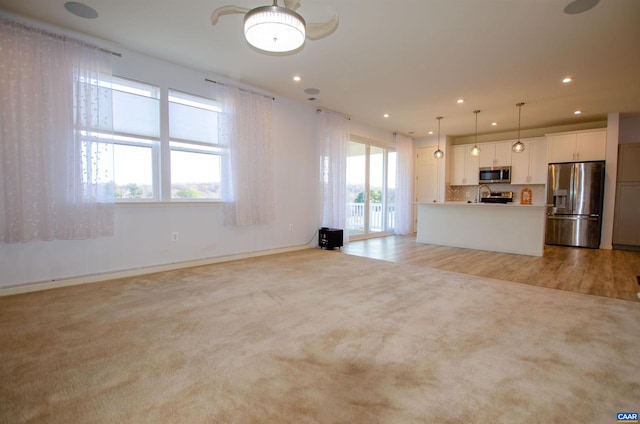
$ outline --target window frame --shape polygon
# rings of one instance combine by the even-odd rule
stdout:
[[[189,202],[209,202],[213,203],[222,202],[222,188],[224,175],[222,170],[225,162],[228,158],[229,150],[229,146],[219,143],[217,139],[210,142],[205,141],[172,136],[170,127],[171,119],[171,103],[200,109],[215,113],[221,113],[221,109],[216,100],[211,98],[172,88],[167,89],[167,140],[169,160],[169,174],[171,174],[171,164],[170,164],[172,152],[180,152],[215,156],[219,157],[219,174],[216,176],[220,179],[217,183],[220,191],[218,197],[190,198],[173,197],[174,185],[172,179],[169,180],[167,201],[180,203]],[[180,146],[172,146],[173,143],[180,144]],[[212,183],[216,184],[215,177]]]
[[[134,95],[147,97],[158,101],[158,137],[113,130],[114,157],[114,172],[117,166],[115,155],[115,145],[151,149],[151,184],[152,196],[147,198],[135,198],[129,197],[123,198],[115,197],[115,204],[162,202],[161,181],[160,172],[161,164],[162,130],[162,88],[158,85],[118,75],[113,75],[110,88],[112,92],[116,90]],[[119,86],[129,89],[125,90],[113,87]],[[145,88],[149,88],[148,93],[145,93]],[[114,177],[114,191],[116,182]]]
[[[390,213],[389,206],[393,205],[395,215],[395,193],[396,187],[394,187],[393,202],[390,202],[389,176],[390,153],[398,153],[395,146],[357,135],[352,133],[349,137],[348,143],[356,143],[362,145],[363,148],[365,180],[364,186],[365,200],[364,205],[365,215],[369,215],[371,186],[370,188],[371,166],[371,148],[373,147],[382,150],[382,171],[380,176],[383,183],[381,194],[383,214],[382,219],[383,225],[381,231],[372,231],[370,228],[370,216],[363,216],[363,231],[349,235],[349,239],[353,241],[393,234],[395,230],[395,216],[393,220],[393,225],[390,226]],[[351,230],[349,227],[349,202],[347,202],[347,223],[346,227]],[[397,155],[396,157],[396,172],[397,170]],[[347,193],[349,182],[347,179]]]
[[[136,148],[151,148],[151,184],[152,196],[140,198],[124,197],[115,197],[115,205],[130,205],[156,203],[166,205],[170,204],[201,203],[219,203],[223,202],[221,190],[223,185],[224,175],[223,168],[228,160],[229,146],[219,143],[187,139],[179,137],[171,137],[170,117],[170,103],[175,103],[190,107],[194,107],[221,114],[221,108],[215,99],[166,86],[143,81],[120,75],[113,75],[112,85],[103,85],[109,89],[152,98],[158,100],[158,137],[130,133],[116,130],[112,131],[114,148],[118,146],[128,146]],[[218,196],[199,198],[193,197],[187,198],[173,197],[171,158],[173,152],[181,152],[202,155],[213,155],[219,157],[219,175],[215,176],[213,182],[218,184]],[[113,170],[117,168],[117,161],[114,155]],[[220,181],[216,183],[215,178],[219,177]],[[114,177],[114,190],[117,183]]]

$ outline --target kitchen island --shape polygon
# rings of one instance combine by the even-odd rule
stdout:
[[[497,204],[457,202],[418,203],[417,237],[416,241],[421,243],[536,256],[543,256],[546,210],[546,205]]]

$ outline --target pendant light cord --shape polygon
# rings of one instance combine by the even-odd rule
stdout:
[[[478,124],[478,113],[482,112],[480,111],[482,110],[474,110],[473,112],[475,115],[475,145],[477,148],[477,140],[478,128],[477,130]]]
[[[479,110],[475,110],[474,112],[475,116],[475,136],[474,140],[476,146],[477,144],[477,134],[478,116]]]
[[[524,102],[521,102],[517,104],[517,105],[519,109],[519,113],[518,130],[518,137],[517,141],[520,142],[521,121],[521,108],[524,104]]]

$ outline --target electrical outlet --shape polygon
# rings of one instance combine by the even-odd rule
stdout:
[[[179,232],[172,232],[171,236],[171,240],[174,241],[178,241],[179,239]]]

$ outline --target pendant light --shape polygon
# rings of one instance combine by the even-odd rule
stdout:
[[[515,153],[520,153],[524,151],[526,146],[525,145],[525,144],[521,142],[520,138],[520,134],[521,126],[520,128],[521,120],[521,107],[526,103],[522,102],[521,102],[516,104],[518,108],[519,112],[518,125],[518,134],[516,143],[514,143],[512,147],[512,151]]]
[[[288,52],[299,48],[305,42],[306,30],[306,22],[301,16],[292,10],[285,7],[281,7],[277,5],[277,0],[274,0],[272,6],[266,6],[255,8],[246,13],[244,20],[244,31],[247,42],[256,48],[264,51],[273,52]]]
[[[471,150],[471,155],[474,156],[479,156],[480,152],[480,148],[477,144],[477,127],[478,113],[480,113],[480,110],[475,110],[472,112],[476,115],[475,122],[475,143]]]
[[[443,117],[441,116],[436,117],[436,118],[438,121],[438,136],[437,134],[438,147],[436,151],[434,153],[434,158],[439,159],[443,158],[444,157],[444,153],[440,148],[439,144],[440,138],[440,121]]]

